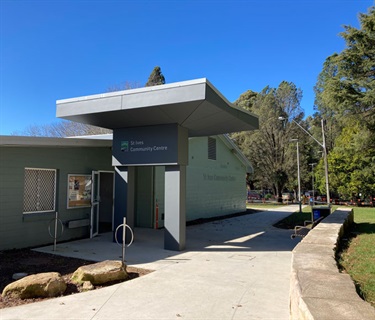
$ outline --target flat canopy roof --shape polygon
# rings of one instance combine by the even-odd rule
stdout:
[[[230,103],[206,78],[136,89],[120,91],[61,100],[56,101],[56,117],[110,129],[168,124],[177,124],[188,129],[189,137],[214,135],[234,132],[254,130],[259,128],[258,117],[249,112]]]
[[[23,136],[0,136],[0,146],[7,147],[81,147],[112,147],[112,140],[109,140],[104,137],[100,139],[94,137],[90,139],[84,138],[69,138],[47,137]]]

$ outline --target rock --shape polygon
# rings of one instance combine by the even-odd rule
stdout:
[[[93,284],[89,281],[84,281],[82,285],[82,291],[89,291],[94,289],[94,288]]]
[[[108,260],[101,262],[80,267],[74,272],[71,278],[72,282],[81,285],[86,281],[90,281],[94,285],[99,285],[114,281],[119,281],[127,279],[128,275],[126,271],[126,267],[121,261]]]
[[[55,272],[50,272],[48,273],[43,273],[27,276],[21,279],[11,283],[4,288],[2,295],[3,297],[7,296],[11,296],[16,298],[25,299],[43,297],[55,297],[63,294],[67,286],[64,280],[59,273]]]

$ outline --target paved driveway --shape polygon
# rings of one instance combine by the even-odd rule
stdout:
[[[290,239],[291,231],[274,228],[272,224],[287,216],[290,212],[298,210],[297,206],[288,206],[276,211],[269,211],[187,227],[187,247],[185,251],[179,252],[163,250],[163,230],[136,230],[136,242],[126,250],[127,264],[152,269],[157,271],[137,279],[95,291],[48,300],[38,303],[0,310],[0,319],[164,319],[289,319],[289,286],[291,262],[291,251],[298,242]],[[94,260],[117,259],[121,256],[121,248],[104,236],[95,239],[78,241],[59,245],[56,253]],[[49,253],[51,247],[40,249]]]

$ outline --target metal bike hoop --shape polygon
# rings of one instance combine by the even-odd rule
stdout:
[[[56,239],[60,238],[63,235],[64,231],[64,227],[63,222],[59,219],[54,218],[52,219],[51,219],[48,225],[48,231],[51,238],[55,238],[55,236],[51,234],[51,224],[52,222],[56,222],[56,220],[60,223],[61,227],[61,233],[58,237],[57,235],[57,231],[55,232],[56,234]],[[55,224],[56,226],[56,223]]]
[[[132,244],[134,239],[134,235],[132,230],[129,225],[125,224],[125,227],[128,228],[131,233],[131,240],[129,244],[125,246],[129,247]],[[124,224],[121,224],[116,228],[115,233],[115,239],[117,244],[121,246],[123,245],[119,243],[117,237],[117,232],[119,228],[124,226]]]

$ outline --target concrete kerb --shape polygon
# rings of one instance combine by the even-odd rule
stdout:
[[[353,209],[340,208],[326,218],[312,230],[295,248],[292,253],[292,264],[290,288],[290,319],[327,319],[332,317],[343,320],[362,319],[375,319],[375,310],[371,305],[364,301],[357,295],[354,284],[349,275],[341,273],[338,270],[335,258],[335,254],[339,240],[353,222]]]

